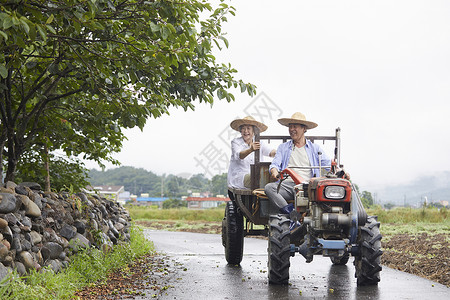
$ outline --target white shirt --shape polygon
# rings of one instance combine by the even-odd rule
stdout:
[[[311,177],[311,171],[310,169],[306,169],[294,168],[297,167],[310,167],[311,165],[304,145],[303,147],[297,148],[299,147],[294,147],[294,148],[289,159],[287,168],[291,168],[294,172],[301,176],[304,180],[303,182],[308,182]],[[289,181],[293,181],[290,177],[286,180]]]
[[[231,141],[231,148],[232,150],[229,168],[227,178],[228,183],[228,187],[232,188],[243,189],[247,189],[244,185],[243,179],[246,174],[250,174],[250,165],[254,163],[254,152],[251,153],[243,159],[238,158],[240,152],[249,148],[249,146],[242,137],[238,137]],[[270,155],[271,150],[267,144],[261,141],[260,142],[260,157]]]

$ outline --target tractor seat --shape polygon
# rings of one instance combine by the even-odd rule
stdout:
[[[264,188],[259,188],[252,191],[253,196],[254,195],[259,199],[268,199],[268,198],[264,190]],[[293,199],[291,200],[287,200],[288,203],[293,203],[296,201]]]

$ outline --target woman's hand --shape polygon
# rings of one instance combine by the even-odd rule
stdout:
[[[250,145],[250,149],[253,151],[259,150],[260,148],[260,142],[251,142]]]

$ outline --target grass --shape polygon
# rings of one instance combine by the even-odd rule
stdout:
[[[417,234],[426,233],[429,235],[441,234],[450,235],[450,222],[448,210],[444,208],[442,209],[438,209],[433,207],[416,209],[400,207],[389,210],[385,210],[379,207],[366,210],[369,215],[377,215],[381,225],[380,229],[384,240],[387,240],[398,234],[419,235]]]
[[[450,234],[450,221],[448,209],[438,209],[433,207],[416,209],[412,208],[402,208],[402,207],[386,210],[380,207],[367,209],[368,215],[378,215],[378,220],[382,223],[381,230],[383,235],[390,236],[403,233],[412,234],[418,234],[424,232],[431,234],[440,234],[438,233]],[[207,226],[208,222],[213,222],[220,225],[224,212],[224,208],[217,208],[202,210],[190,210],[185,208],[179,209],[159,209],[154,207],[132,206],[128,206],[127,209],[134,220],[146,221],[152,221],[156,224],[158,220],[172,220],[177,221],[174,228],[173,224],[167,224],[166,230],[179,230],[182,228],[186,228],[203,226]],[[197,224],[190,224],[182,221],[195,221],[200,222]]]
[[[408,208],[400,207],[389,210],[382,209],[381,207],[377,207],[366,210],[369,215],[377,215],[378,219],[381,223],[404,224],[427,223],[438,223],[450,225],[450,222],[448,209],[444,208],[440,209],[433,207],[416,209],[414,208]]]
[[[11,299],[29,300],[40,299],[71,299],[76,291],[87,285],[95,283],[96,281],[106,279],[108,273],[116,269],[122,268],[135,259],[143,255],[154,251],[153,243],[146,240],[141,229],[134,225],[131,229],[131,241],[114,247],[112,251],[106,254],[97,249],[93,248],[81,251],[76,255],[71,258],[71,262],[69,266],[61,272],[55,274],[52,270],[47,268],[39,272],[33,271],[27,276],[22,278],[15,272],[9,277],[3,280],[0,284],[0,299],[6,300]]]
[[[149,207],[141,206],[135,206],[131,205],[129,206],[125,206],[133,220],[173,220],[202,221],[219,222],[223,219],[224,213],[224,208],[215,208],[199,210],[195,210],[184,208],[161,209]]]
[[[221,222],[224,214],[224,208],[216,208],[201,210],[193,210],[185,208],[173,209],[163,209],[141,206],[126,206],[133,220],[173,220],[202,221]],[[449,213],[447,209],[427,208],[416,209],[412,208],[395,208],[390,210],[386,210],[380,207],[377,207],[366,210],[369,215],[377,215],[378,219],[381,223],[404,224],[429,223],[437,223],[450,225]]]

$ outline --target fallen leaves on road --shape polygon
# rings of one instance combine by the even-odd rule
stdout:
[[[172,286],[167,286],[167,279],[172,272],[167,256],[148,254],[122,269],[117,270],[110,274],[108,279],[103,282],[98,282],[86,287],[75,294],[75,299],[133,299],[140,296],[147,299],[156,298]]]

